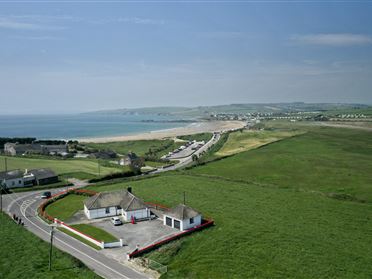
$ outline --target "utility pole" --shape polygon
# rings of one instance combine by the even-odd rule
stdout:
[[[0,211],[2,214],[2,197],[3,185],[5,178],[4,180],[0,182]]]
[[[52,267],[52,256],[53,240],[54,231],[54,227],[52,224],[51,228],[50,237],[50,245],[49,260],[49,271],[51,271]]]

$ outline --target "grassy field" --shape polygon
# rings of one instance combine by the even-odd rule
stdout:
[[[197,141],[202,141],[207,142],[211,139],[213,134],[211,133],[197,133],[199,134],[186,135],[182,136],[178,136],[178,138],[183,140],[190,141],[196,140]]]
[[[101,247],[96,245],[82,237],[72,232],[71,231],[61,227],[59,227],[58,230],[59,230],[68,235],[69,235],[74,238],[80,241],[93,248],[97,250],[101,250],[102,249]]]
[[[134,152],[139,156],[144,156],[151,150],[154,152],[155,156],[159,158],[164,155],[171,151],[172,151],[182,145],[181,143],[176,143],[172,140],[140,140],[138,141],[123,141],[119,142],[99,143],[84,143],[87,147],[100,150],[112,150],[120,154],[124,155],[130,152]]]
[[[84,172],[89,174],[98,175],[98,167],[97,162],[89,160],[78,160],[74,159],[66,160],[62,160],[50,159],[52,160],[42,159],[25,158],[17,157],[6,157],[8,164],[8,170],[15,169],[23,169],[46,168],[50,168],[59,174],[77,172]],[[104,175],[120,171],[116,168],[112,168],[101,166],[100,169],[101,175]],[[4,161],[4,156],[0,156],[0,170],[5,170]]]
[[[78,260],[54,248],[53,251],[53,264],[51,273],[48,271],[49,249],[49,244],[43,241],[23,228],[17,225],[7,216],[0,214],[0,237],[1,241],[0,258],[0,278],[14,278],[21,279],[36,278],[40,279],[53,278],[100,278],[86,267]]]
[[[71,225],[71,226],[79,231],[84,233],[98,240],[100,240],[106,242],[113,242],[118,241],[118,239],[106,231],[88,224],[77,224],[75,225]]]
[[[57,218],[62,221],[66,221],[78,211],[83,209],[83,204],[84,200],[88,198],[87,196],[71,194],[70,194],[65,197],[60,199],[59,199],[47,206],[45,210],[47,214],[56,218]]]
[[[256,148],[263,145],[296,135],[301,132],[287,131],[255,131],[245,130],[243,131],[239,131],[230,133],[227,142],[223,146],[216,154],[218,156],[227,156],[231,155]]]
[[[166,174],[159,177],[106,186],[90,186],[93,190],[104,191],[122,189],[130,184],[135,194],[147,201],[157,202],[169,206],[174,206],[183,201],[183,191],[186,191],[186,203],[206,215],[214,218],[216,226],[201,232],[196,233],[177,242],[167,245],[147,256],[168,266],[168,273],[162,276],[166,278],[236,278],[369,278],[372,273],[372,249],[367,249],[372,241],[371,204],[339,201],[314,193],[296,191],[290,188],[280,188],[264,187],[248,183],[228,181],[216,178],[177,174],[175,175]]]
[[[320,191],[324,193],[336,193],[339,197],[350,198],[372,202],[372,178],[371,174],[372,164],[372,132],[348,129],[324,128],[314,127],[308,133],[294,137],[253,150],[241,153],[217,162],[196,168],[190,171],[194,174],[218,176],[235,180],[247,181],[275,187],[301,189],[311,191]]]

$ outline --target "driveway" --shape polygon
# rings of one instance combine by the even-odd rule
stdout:
[[[153,243],[157,242],[170,236],[179,233],[180,231],[176,229],[163,225],[162,220],[154,219],[154,220],[138,222],[137,224],[126,223],[120,226],[114,226],[110,220],[103,220],[100,222],[91,223],[91,225],[101,228],[110,233],[119,239],[123,239],[125,246],[120,248],[105,249],[100,251],[106,255],[114,258],[118,260],[122,261],[126,259],[126,253],[133,251],[137,247],[141,249]]]

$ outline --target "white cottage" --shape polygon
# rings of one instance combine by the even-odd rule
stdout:
[[[201,214],[196,211],[193,209],[183,204],[181,204],[177,206],[164,213],[164,217],[163,221],[165,225],[184,231],[199,225],[201,224],[202,218]]]
[[[132,216],[136,219],[145,219],[150,217],[150,210],[146,204],[140,199],[135,196],[130,192],[126,190],[121,190],[123,191],[97,193],[97,194],[91,197],[84,202],[84,212],[88,219],[93,219],[105,217],[115,216],[122,215],[125,221],[131,221]]]

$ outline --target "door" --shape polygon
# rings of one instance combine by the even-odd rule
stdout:
[[[176,220],[174,220],[174,228],[179,229],[180,229],[180,221]]]

